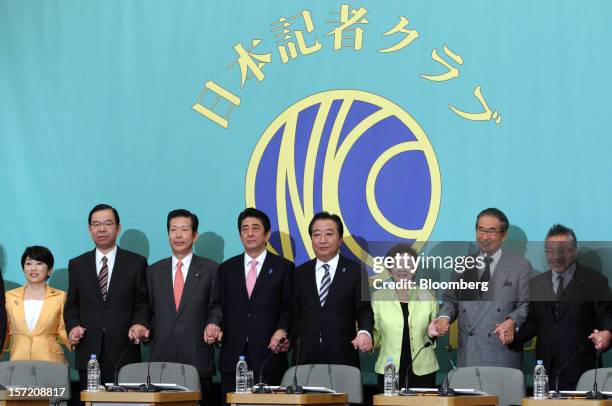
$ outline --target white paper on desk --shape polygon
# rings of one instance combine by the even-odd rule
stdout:
[[[483,391],[481,391],[474,389],[458,389],[456,388],[454,389],[455,393],[462,395],[473,395],[488,396],[489,394]]]
[[[175,391],[190,391],[187,387],[180,385],[172,383],[152,383],[152,385],[162,390]],[[120,382],[118,385],[127,389],[135,389],[139,387],[145,383],[128,383]],[[105,386],[112,386],[114,383],[105,383]]]
[[[582,396],[586,395],[587,391],[573,391],[565,390],[561,390],[558,392],[562,395],[573,396]],[[551,394],[557,393],[553,390],[551,390],[550,389],[549,394],[553,395]],[[612,396],[612,393],[611,392],[607,392],[610,393]],[[601,392],[604,393],[605,395],[605,392]]]
[[[336,391],[332,389],[324,387],[310,386],[304,386],[303,388],[305,392],[320,393],[336,393]]]

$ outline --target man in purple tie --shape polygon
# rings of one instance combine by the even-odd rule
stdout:
[[[245,251],[223,263],[219,269],[221,283],[223,311],[224,316],[220,360],[223,400],[227,392],[235,391],[235,367],[240,355],[245,355],[249,368],[255,372],[257,382],[261,371],[264,383],[278,386],[287,367],[286,352],[288,348],[287,333],[291,328],[292,322],[293,290],[293,263],[278,256],[267,250],[267,245],[270,235],[270,220],[264,212],[253,208],[246,208],[238,217],[238,231]],[[268,363],[262,368],[263,363],[269,357]]]

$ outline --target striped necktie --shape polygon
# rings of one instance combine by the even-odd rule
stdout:
[[[106,301],[108,288],[108,259],[105,255],[102,258],[102,267],[98,276],[99,280],[98,281],[99,287],[104,301]]]
[[[329,270],[331,265],[327,264],[323,264],[322,267],[324,268],[325,272],[322,279],[319,291],[320,304],[322,308],[326,301],[331,283],[331,279]]]

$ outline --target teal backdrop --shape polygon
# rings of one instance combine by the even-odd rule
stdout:
[[[612,29],[612,3],[606,0],[472,1],[205,1],[70,1],[0,0],[0,266],[8,289],[25,283],[19,260],[25,246],[38,244],[50,247],[57,261],[51,284],[65,290],[67,260],[93,247],[87,231],[87,214],[94,205],[103,201],[118,208],[122,219],[121,245],[147,256],[151,263],[169,255],[164,216],[173,208],[187,208],[200,215],[202,234],[195,251],[219,262],[242,251],[234,219],[248,202],[274,211],[281,200],[292,201],[289,188],[277,188],[277,162],[294,157],[300,191],[305,185],[307,132],[299,132],[295,149],[257,159],[257,145],[273,122],[291,123],[291,114],[282,112],[313,95],[323,94],[321,103],[353,97],[359,91],[388,100],[393,111],[402,111],[413,119],[407,126],[430,155],[418,152],[382,172],[374,189],[381,211],[403,229],[419,229],[421,234],[401,233],[372,221],[372,201],[366,205],[366,175],[339,169],[339,204],[359,236],[368,239],[472,240],[475,214],[490,205],[504,209],[514,227],[510,238],[540,242],[550,226],[558,221],[574,228],[580,240],[605,241],[610,238],[612,182],[610,119],[612,115]],[[289,213],[286,229],[275,214],[276,251],[301,260],[310,255],[300,236],[306,214],[287,203],[281,209]],[[377,129],[359,154],[348,154],[345,163],[357,170],[371,147],[388,142],[393,130]],[[325,200],[333,185],[315,187],[313,210],[336,208]],[[331,157],[320,155],[312,168],[315,182],[326,183],[331,176],[321,167]],[[283,62],[277,41],[296,44],[296,57]],[[525,252],[539,271],[546,268],[540,249]],[[357,21],[343,36],[333,32],[345,19]],[[294,237],[295,252],[282,245],[283,229]],[[207,110],[227,119],[227,128],[205,115]],[[238,59],[241,45],[245,56],[252,45],[253,59]],[[361,229],[360,217],[378,230]],[[417,188],[410,200],[404,198],[414,184]],[[350,91],[343,95],[324,93],[342,89]],[[379,52],[395,45],[405,45],[395,51]],[[364,180],[358,188],[347,179]],[[440,351],[442,370],[446,370],[444,353]],[[425,200],[413,207],[412,198]],[[405,216],[421,210],[414,219]],[[480,88],[481,101],[473,92]],[[305,191],[300,200],[307,206]]]

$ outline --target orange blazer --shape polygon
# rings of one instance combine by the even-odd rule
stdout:
[[[24,299],[25,287],[20,287],[6,292],[6,306],[8,322],[7,335],[7,347],[10,352],[10,360],[40,360],[68,364],[60,344],[61,343],[70,348],[64,323],[63,310],[67,295],[63,291],[47,286],[46,296],[40,314],[33,331],[30,331],[25,320]]]

